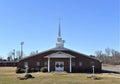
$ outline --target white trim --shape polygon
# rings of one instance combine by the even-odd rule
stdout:
[[[72,55],[61,52],[56,52],[58,53],[54,53],[44,57],[45,58],[75,58],[75,56],[72,56]]]

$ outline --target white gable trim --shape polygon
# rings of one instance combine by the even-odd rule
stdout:
[[[61,52],[57,52],[52,54],[51,54],[44,57],[45,58],[74,58],[76,57],[69,54]]]

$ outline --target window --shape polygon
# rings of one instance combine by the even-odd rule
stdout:
[[[79,62],[79,67],[82,67],[83,63],[84,62]]]
[[[90,64],[91,66],[95,66],[95,62],[91,62]]]
[[[40,62],[36,62],[36,65],[39,66],[40,66]]]
[[[28,62],[24,62],[24,67],[28,67]]]
[[[48,63],[46,62],[44,62],[44,66],[47,67],[48,65]]]
[[[72,66],[75,67],[75,62],[72,62]]]

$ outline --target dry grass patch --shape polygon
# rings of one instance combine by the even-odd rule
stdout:
[[[11,75],[16,74],[15,70],[16,72],[16,67],[0,67],[0,74],[2,75],[6,75],[4,74],[8,75],[6,74]]]
[[[103,79],[99,80],[88,79],[87,76],[89,76],[92,74],[85,74],[83,73],[84,74],[78,73],[73,73],[59,72],[61,73],[57,72],[45,73],[40,72],[32,73],[31,72],[32,76],[36,77],[34,79],[22,80],[17,79],[17,77],[22,77],[26,74],[16,74],[15,72],[15,68],[7,68],[3,67],[2,69],[0,66],[0,84],[89,84],[87,83],[92,84],[120,84],[120,79],[119,81],[120,77],[119,79],[116,75],[112,74],[96,74],[97,77],[101,77]]]
[[[108,73],[105,73],[101,74],[97,74],[97,76],[102,77],[115,78],[120,78],[120,74]]]

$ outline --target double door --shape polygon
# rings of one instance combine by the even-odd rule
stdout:
[[[62,61],[59,61],[55,62],[55,71],[64,71],[64,62]]]

